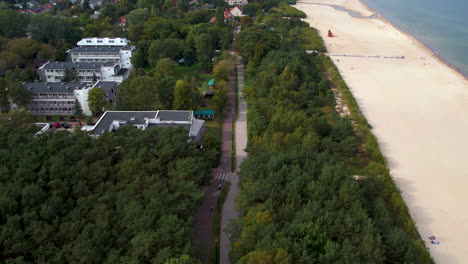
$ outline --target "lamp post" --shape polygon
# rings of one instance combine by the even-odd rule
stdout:
[[[215,261],[216,264],[220,263],[219,262],[218,253],[218,239],[215,239],[215,258],[216,256]]]

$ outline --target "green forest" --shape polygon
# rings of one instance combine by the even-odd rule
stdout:
[[[296,19],[286,19],[273,15],[265,15],[241,30],[235,45],[246,63],[246,87],[243,92],[248,102],[248,157],[241,166],[240,177],[241,192],[236,205],[241,214],[238,220],[230,228],[233,242],[232,263],[431,263],[432,260],[418,234],[404,204],[385,167],[385,163],[374,141],[370,142],[371,134],[364,118],[357,120],[360,113],[347,117],[340,116],[335,110],[335,99],[331,90],[332,86],[346,87],[330,60],[316,52],[307,56],[302,45],[306,42],[310,50],[325,51],[323,44],[315,31],[308,31],[316,35],[298,35],[307,24]],[[352,105],[353,111],[358,111],[357,105]]]
[[[72,133],[60,131],[33,139],[30,132],[32,128],[15,123],[2,115],[0,133],[2,140],[0,144],[0,240],[0,259],[8,263],[199,263],[189,257],[192,253],[191,238],[194,212],[203,194],[199,186],[209,181],[211,167],[215,154],[211,148],[197,149],[196,145],[188,143],[185,129],[148,129],[143,131],[128,127],[119,129],[116,133],[104,135],[97,139],[93,139],[81,132]],[[18,120],[25,121],[27,115],[15,115]]]
[[[245,64],[246,81],[243,93],[248,102],[248,156],[240,170],[240,194],[236,201],[239,217],[229,228],[232,240],[231,263],[292,263],[304,264],[325,263],[433,263],[419,235],[397,188],[393,182],[370,126],[360,112],[357,104],[332,61],[323,54],[326,48],[316,30],[301,20],[306,14],[288,5],[295,2],[271,0],[253,1],[243,7],[245,16],[230,22],[223,19],[223,9],[228,7],[224,0],[210,0],[191,5],[189,1],[125,0],[102,6],[98,18],[87,2],[79,6],[65,0],[48,13],[32,15],[18,13],[14,4],[26,2],[9,0],[0,5],[0,259],[7,264],[34,263],[137,263],[196,264],[201,262],[193,258],[193,218],[203,194],[201,187],[211,180],[210,169],[218,160],[221,140],[217,121],[209,123],[202,150],[187,142],[186,130],[180,129],[149,129],[142,131],[127,127],[93,140],[77,128],[73,133],[61,131],[35,137],[34,116],[23,109],[6,113],[11,101],[23,108],[31,101],[31,93],[23,89],[21,82],[38,80],[37,67],[48,60],[65,61],[67,50],[83,37],[127,37],[136,48],[132,61],[135,68],[121,86],[113,110],[197,109],[201,107],[200,95],[209,79],[216,78],[216,94],[208,106],[221,113],[226,105],[229,76],[236,60],[226,52],[233,39],[232,31],[237,24],[243,26],[235,41],[236,51]],[[351,116],[342,116],[336,112],[332,87],[339,90],[351,111]],[[124,15],[128,24],[123,29],[118,23]],[[307,56],[305,50],[317,51]]]

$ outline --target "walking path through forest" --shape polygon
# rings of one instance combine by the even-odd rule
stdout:
[[[228,234],[224,231],[230,222],[236,218],[237,218],[237,213],[234,207],[234,200],[238,193],[238,177],[237,173],[240,165],[246,157],[247,155],[244,150],[247,145],[247,105],[242,96],[242,90],[244,86],[244,66],[239,58],[237,62],[238,83],[239,109],[239,114],[237,119],[235,128],[236,150],[236,172],[230,177],[231,187],[224,203],[222,214],[221,225],[220,261],[219,263],[225,264],[229,264],[229,254],[231,247],[231,245]],[[237,28],[238,32],[241,29]]]
[[[196,256],[204,263],[211,263],[211,256],[213,223],[214,210],[220,194],[219,185],[224,186],[225,182],[232,177],[231,168],[232,133],[231,131],[234,115],[234,111],[227,111],[223,121],[222,129],[221,159],[218,167],[212,171],[212,177],[213,177],[209,186],[204,187],[204,197],[202,202],[197,211],[195,218],[195,235],[193,239]],[[233,76],[230,76],[229,86],[230,90],[228,94],[228,103],[233,106],[234,104],[234,90],[233,88],[235,84]]]
[[[211,263],[212,259],[210,258],[212,251],[212,246],[213,226],[213,209],[215,208],[220,192],[218,188],[219,184],[224,185],[227,180],[231,181],[231,187],[224,205],[221,226],[222,231],[229,220],[235,218],[236,214],[234,210],[234,196],[237,195],[237,175],[231,173],[232,132],[232,122],[235,115],[234,110],[235,101],[234,94],[235,78],[232,73],[229,78],[228,109],[224,118],[222,126],[221,160],[218,167],[212,171],[213,178],[209,186],[202,188],[205,194],[201,204],[197,210],[195,218],[195,232],[193,240],[196,256],[204,263]],[[220,244],[221,252],[221,261],[218,263],[229,263],[229,252],[230,246],[228,236],[223,232],[221,232],[221,240]],[[246,146],[246,130],[244,134],[245,140],[241,137],[237,136],[238,133],[236,128],[236,136],[241,141],[236,141],[237,161],[239,165],[246,153],[243,150]],[[235,65],[238,69],[239,95],[241,96],[241,90],[243,86],[243,65],[239,62]],[[246,128],[245,119],[246,121],[245,112],[246,107],[245,103],[240,103],[239,109],[240,111],[238,120],[244,120],[240,127]],[[236,28],[234,31],[234,37],[240,29]],[[234,50],[231,46],[230,54],[234,54]],[[238,154],[243,153],[243,155]]]

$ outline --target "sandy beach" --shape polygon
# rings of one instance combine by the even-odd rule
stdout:
[[[391,172],[408,206],[419,231],[431,253],[437,263],[468,263],[468,158],[468,82],[464,77],[434,56],[431,51],[381,18],[371,19],[351,17],[346,11],[337,10],[330,6],[313,3],[338,5],[366,16],[374,15],[373,11],[357,0],[302,0],[295,6],[307,14],[306,21],[319,30],[324,39],[330,55],[340,71],[372,127],[384,154],[388,159]],[[432,245],[426,237],[435,235],[440,244]],[[337,36],[333,38],[326,37],[329,29]]]

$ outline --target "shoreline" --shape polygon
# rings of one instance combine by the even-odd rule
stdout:
[[[372,9],[362,0],[357,0],[361,6],[364,10],[370,14],[364,14],[361,12],[356,10],[352,10],[351,7],[345,5],[341,5],[321,3],[315,2],[307,3],[303,0],[304,1],[298,1],[297,4],[305,4],[318,5],[329,6],[335,8],[335,6],[340,7],[346,10],[337,10],[339,11],[349,13],[348,11],[352,11],[360,14],[363,17],[357,19],[376,19],[380,20],[389,26],[397,30],[398,32],[412,40],[414,43],[423,49],[425,49],[430,53],[434,55],[433,57],[437,59],[442,63],[466,80],[468,80],[468,71],[466,74],[462,71],[457,68],[452,67],[450,63],[442,57],[438,51],[432,48],[428,45],[419,40],[415,37],[394,25],[394,24],[385,18],[383,14]],[[377,17],[372,18],[373,14]]]
[[[383,14],[374,10],[373,10],[364,3],[363,0],[357,0],[367,7],[370,10],[376,14],[378,19],[379,19],[388,25],[394,28],[402,34],[412,40],[418,45],[422,48],[427,50],[431,53],[434,54],[434,58],[438,59],[440,62],[444,64],[451,69],[457,74],[464,78],[466,80],[468,80],[468,72],[465,74],[461,71],[451,66],[451,64],[443,58],[438,51],[432,48],[428,46],[430,45],[424,43],[413,36],[409,33],[399,28],[393,24],[387,19],[383,16]]]
[[[357,56],[330,56],[357,102],[363,114],[373,128],[372,132],[378,140],[380,148],[388,163],[388,167],[396,185],[400,190],[405,203],[421,237],[436,263],[464,263],[468,256],[464,248],[468,241],[464,234],[468,233],[468,212],[459,205],[461,201],[468,199],[468,194],[465,189],[468,184],[468,173],[466,169],[468,138],[468,83],[466,77],[443,60],[439,54],[409,34],[397,28],[380,14],[374,19],[359,19],[326,4],[338,5],[364,15],[371,14],[372,10],[359,0],[306,0],[297,3],[295,7],[307,14],[307,18],[302,19],[318,30],[325,43],[329,54],[353,54]],[[435,235],[441,244],[433,245],[426,237]],[[385,59],[387,56],[404,56],[404,59]],[[335,34],[334,38],[327,37],[327,29]],[[326,5],[311,5],[312,2]]]

